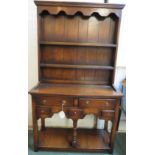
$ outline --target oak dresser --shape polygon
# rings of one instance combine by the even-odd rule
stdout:
[[[119,108],[122,94],[116,91],[113,85],[114,81],[116,66],[116,61],[118,44],[118,40],[121,18],[121,12],[124,6],[125,5],[104,3],[103,4],[87,3],[56,2],[49,0],[34,0],[37,7],[38,35],[38,65],[39,75],[38,73],[39,83],[28,92],[32,95],[32,111],[33,119],[34,141],[34,149],[35,151],[43,149],[48,150],[78,151],[103,152],[107,151],[112,153],[117,129],[119,113]],[[73,123],[73,128],[62,128],[46,127],[45,122],[45,118],[51,118],[56,113],[61,113],[63,118],[63,113],[67,119],[71,119]],[[86,129],[78,128],[78,119],[85,119],[85,116],[91,114],[96,118],[94,122],[94,128],[90,129]],[[105,121],[103,129],[96,129],[97,118]],[[38,120],[41,119],[41,130],[38,129]],[[111,127],[109,127],[109,122],[111,122]]]

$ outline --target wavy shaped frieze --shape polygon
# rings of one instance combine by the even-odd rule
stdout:
[[[88,17],[92,15],[93,14],[98,14],[98,16],[102,17],[106,17],[112,14],[113,14],[117,17],[120,18],[121,14],[121,13],[122,12],[117,9],[98,8],[82,8],[78,7],[80,8],[75,7],[77,8],[73,7],[61,7],[45,6],[42,6],[38,7],[38,14],[42,14],[44,12],[48,12],[48,13],[53,15],[57,15],[61,12],[63,12],[67,15],[75,15],[76,13],[80,13],[84,16],[87,16]]]

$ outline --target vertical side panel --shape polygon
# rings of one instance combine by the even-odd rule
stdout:
[[[113,149],[114,145],[114,141],[116,136],[117,125],[118,123],[119,111],[120,99],[117,99],[115,105],[116,103],[116,106],[114,118],[112,127],[112,131],[110,137],[110,145]]]
[[[41,48],[39,42],[41,38],[42,40],[42,28],[43,20],[39,14],[38,16],[38,8],[37,11],[37,35],[38,39],[37,37],[38,47],[38,63],[37,61],[38,65],[38,80],[40,83],[41,79],[41,73],[40,69],[41,55]]]
[[[36,103],[34,98],[32,95],[32,114],[33,126],[33,130],[34,144],[34,151],[37,151],[38,149],[38,126],[36,114]]]
[[[116,25],[116,21],[114,19],[110,18],[109,32],[109,42],[114,43],[116,43],[115,34]]]
[[[114,35],[114,39],[117,45],[118,45],[118,41],[119,43],[119,36],[120,28],[121,20],[119,19],[117,19],[115,25],[114,30],[115,28]],[[112,78],[112,84],[114,84],[115,75],[116,71],[116,63],[118,48],[118,46],[117,47],[117,48],[115,48],[113,59],[114,67]]]

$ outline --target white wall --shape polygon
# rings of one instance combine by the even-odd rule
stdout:
[[[38,80],[37,59],[37,22],[36,18],[37,16],[36,11],[36,7],[33,1],[34,0],[29,0],[29,9],[28,34],[29,32],[28,37],[28,86],[29,90],[34,86],[37,84]],[[125,54],[127,51],[125,44],[126,45],[125,35],[126,27],[128,26],[127,21],[127,11],[126,6],[123,11],[122,22],[121,26],[120,39],[118,55],[117,67],[115,83],[117,88],[120,89],[120,83],[125,77],[125,69],[126,63]],[[55,113],[55,115],[52,119],[48,119],[47,118],[46,125],[51,126],[49,125],[58,126],[64,126],[68,127],[72,126],[72,124],[71,120],[64,119],[60,119]],[[93,125],[93,121],[94,117],[91,115],[89,116],[87,116],[87,118],[79,121],[78,125],[84,127],[92,127]],[[29,94],[28,99],[29,103],[28,104],[28,112],[29,110],[28,116],[28,120],[29,124],[28,124],[31,129],[32,125],[32,117],[31,112],[32,114],[31,103],[31,97]],[[125,0],[110,0],[110,2],[116,3],[125,3]],[[104,2],[101,0],[88,0],[91,2]],[[99,127],[103,126],[102,125],[102,120],[99,124]],[[73,0],[75,1],[83,1],[85,0]]]
[[[29,16],[28,23],[28,89],[30,89],[38,82],[38,78],[37,61],[37,20],[36,7],[33,1],[34,0],[29,0],[29,13],[28,18]],[[31,97],[32,96],[28,95],[28,124],[31,128],[32,126],[32,116],[31,101]]]

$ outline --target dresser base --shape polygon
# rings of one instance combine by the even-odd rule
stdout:
[[[49,150],[62,151],[71,151],[92,152],[107,152],[111,153],[112,152],[112,148],[109,147],[109,134],[103,130],[99,129],[79,129],[77,130],[78,138],[78,142],[79,146],[76,148],[75,148],[71,146],[72,138],[71,134],[73,131],[72,129],[60,128],[45,128],[44,130],[40,131],[39,136],[39,140],[38,149],[41,150]]]

